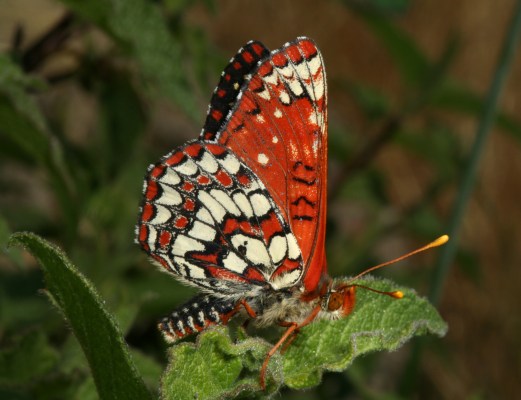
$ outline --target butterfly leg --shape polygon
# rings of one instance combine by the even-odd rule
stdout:
[[[238,306],[243,306],[249,316],[253,319],[257,318],[257,314],[251,307],[247,301],[243,299],[238,304]]]
[[[280,350],[281,354],[284,354],[287,349],[296,338],[299,332],[299,327],[293,331],[291,336],[288,337],[288,338]],[[283,327],[290,327],[293,323],[285,321],[280,321],[278,324]]]
[[[281,346],[285,344],[289,337],[290,343],[294,340],[299,329],[307,325],[313,321],[321,310],[321,305],[317,305],[308,316],[304,321],[299,324],[295,322],[281,321],[279,324],[288,328],[279,340],[270,350],[267,354],[260,371],[260,385],[263,390],[265,389],[265,377],[269,361]],[[284,345],[285,350],[289,345]]]
[[[286,340],[299,326],[297,323],[289,323],[290,325],[286,331],[276,344],[273,346],[267,354],[262,366],[260,374],[260,385],[263,390],[265,389],[265,376],[268,364],[271,357],[275,354],[278,349]]]

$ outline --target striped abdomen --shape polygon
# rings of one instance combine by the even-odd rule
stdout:
[[[191,334],[196,333],[216,324],[226,324],[231,317],[240,310],[236,300],[229,300],[219,298],[207,294],[197,296],[192,299],[170,315],[162,319],[158,326],[167,341],[173,342]]]

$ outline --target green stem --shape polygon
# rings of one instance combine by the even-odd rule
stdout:
[[[464,171],[463,180],[449,220],[448,233],[451,239],[446,245],[442,247],[435,268],[429,298],[433,304],[439,303],[443,290],[443,286],[453,261],[457,247],[459,229],[469,200],[472,193],[476,178],[478,165],[480,159],[495,116],[499,98],[519,40],[519,33],[521,29],[521,0],[517,1],[509,28],[507,32],[494,76],[485,101],[483,114],[478,126],[475,139]],[[417,379],[422,350],[425,343],[424,339],[416,342],[402,377],[399,392],[403,395],[409,396],[417,384]]]
[[[457,248],[459,231],[470,198],[475,184],[479,162],[488,136],[495,118],[497,106],[519,39],[519,33],[521,29],[521,1],[518,1],[515,10],[499,59],[495,74],[487,95],[482,116],[478,126],[475,140],[472,147],[468,161],[465,167],[462,183],[456,201],[452,210],[447,233],[451,239],[440,251],[440,255],[436,263],[429,298],[433,304],[439,303],[443,290],[444,283],[454,259]]]

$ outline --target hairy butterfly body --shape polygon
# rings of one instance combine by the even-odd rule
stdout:
[[[263,387],[269,359],[283,343],[316,318],[338,318],[349,314],[354,306],[356,285],[332,281],[327,274],[325,251],[327,152],[327,95],[325,70],[321,54],[312,40],[301,37],[272,52],[259,42],[249,42],[230,60],[211,99],[207,117],[199,138],[176,149],[151,166],[145,179],[139,222],[136,229],[137,241],[153,260],[184,283],[201,288],[202,293],[159,322],[159,328],[170,342],[217,324],[225,324],[238,312],[247,314],[258,325],[280,324],[288,329],[268,354],[262,367],[260,380]],[[398,292],[384,293],[399,298]]]

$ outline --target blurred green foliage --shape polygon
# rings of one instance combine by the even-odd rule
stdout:
[[[178,128],[166,146],[161,139],[151,140],[148,134],[158,104],[170,103],[195,136],[203,119],[202,108],[230,54],[222,54],[203,31],[187,22],[185,14],[198,1],[96,1],[61,0],[69,11],[55,30],[49,32],[51,38],[20,49],[17,45],[0,57],[0,244],[4,250],[0,263],[0,398],[96,398],[95,375],[91,374],[77,338],[70,333],[60,316],[38,292],[42,288],[43,272],[17,248],[5,249],[10,232],[32,231],[60,245],[80,271],[93,283],[132,349],[131,355],[151,393],[157,392],[159,375],[165,364],[164,347],[155,328],[155,320],[170,311],[193,292],[163,274],[156,273],[134,243],[134,231],[145,166],[183,140]],[[396,99],[363,82],[354,82],[347,76],[329,83],[330,89],[344,93],[356,104],[364,121],[364,130],[380,132],[372,137],[358,134],[357,126],[344,127],[333,117],[330,122],[330,157],[337,170],[332,180],[331,205],[355,204],[365,216],[363,233],[352,239],[337,220],[328,221],[328,250],[331,275],[345,274],[351,265],[371,265],[377,261],[376,244],[390,235],[426,239],[438,236],[444,224],[435,202],[460,179],[464,148],[444,115],[453,113],[477,119],[483,108],[483,98],[450,77],[450,68],[459,48],[455,37],[436,61],[428,58],[412,37],[397,27],[391,17],[407,11],[408,1],[376,1],[368,2],[344,1],[390,54],[403,84],[402,98]],[[393,218],[382,218],[382,213],[390,207],[386,174],[371,163],[384,146],[394,146],[427,164],[436,174],[419,202],[404,209],[393,210]],[[75,88],[94,105],[94,121],[87,129],[86,140],[77,139],[71,131],[71,105],[63,88]],[[70,37],[80,38],[84,49],[76,54],[76,63],[69,71],[37,78],[36,69],[63,49]],[[365,394],[361,376],[371,375],[371,357],[347,374],[324,378],[345,390]],[[521,140],[521,124],[515,119],[500,111],[496,122],[501,131]],[[479,275],[479,264],[467,249],[459,255],[465,272],[475,280]],[[108,48],[96,45],[92,32],[95,28],[110,40]],[[332,394],[319,389],[307,395],[334,398]],[[211,12],[218,12],[216,5],[210,0],[200,2]],[[422,126],[408,123],[421,117]],[[65,315],[74,331],[74,323]]]

